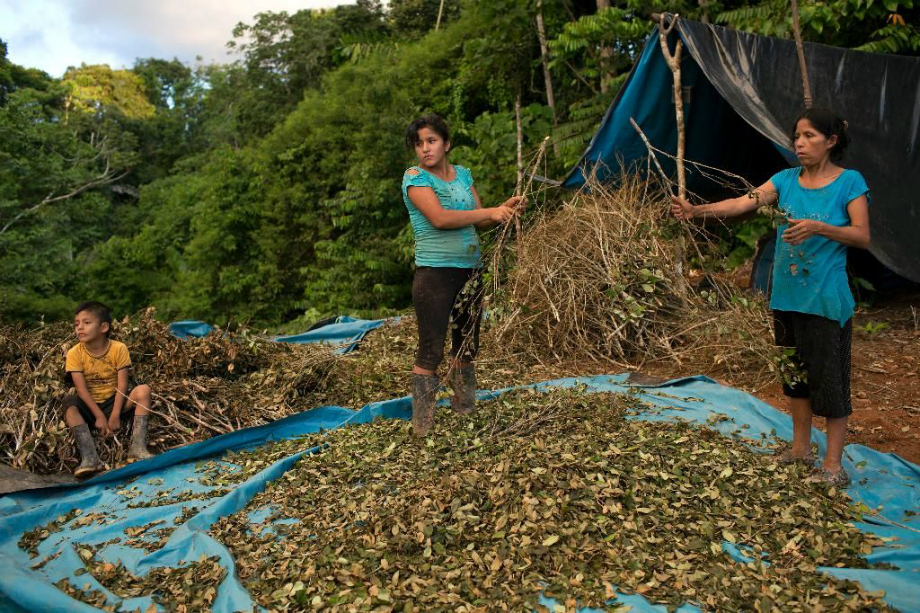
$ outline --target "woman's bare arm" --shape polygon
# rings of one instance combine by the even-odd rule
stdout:
[[[672,213],[679,219],[687,220],[698,219],[725,219],[740,216],[746,213],[757,210],[760,206],[771,205],[777,203],[777,193],[772,181],[768,181],[749,194],[713,203],[694,206],[685,199],[673,196]]]

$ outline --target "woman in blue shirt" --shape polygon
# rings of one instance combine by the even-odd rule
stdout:
[[[849,288],[846,271],[846,247],[869,248],[868,186],[860,173],[837,166],[849,142],[846,122],[830,109],[808,109],[794,124],[793,143],[802,166],[781,171],[751,194],[717,203],[695,206],[675,196],[672,210],[679,219],[729,218],[755,210],[764,205],[777,205],[788,221],[778,227],[771,301],[777,345],[794,348],[796,358],[805,374],[805,380],[783,386],[785,395],[789,396],[794,429],[793,443],[780,457],[780,461],[814,463],[810,439],[813,413],[826,418],[827,448],[822,468],[815,471],[812,480],[844,487],[850,480],[841,464],[848,418],[852,411],[850,400],[850,352],[852,328],[851,321],[855,304]]]
[[[415,436],[424,436],[434,424],[435,401],[439,385],[437,370],[443,358],[445,339],[449,326],[452,334],[450,384],[454,392],[450,402],[455,411],[466,414],[474,410],[476,382],[473,361],[477,353],[482,293],[480,277],[481,255],[476,230],[504,223],[513,217],[522,199],[514,196],[497,207],[483,208],[469,169],[448,163],[448,155],[451,145],[447,125],[438,115],[421,116],[410,124],[406,133],[407,148],[414,149],[419,164],[404,172],[402,191],[415,236],[415,271],[412,292],[418,327],[419,341],[413,373],[413,404],[412,423]]]

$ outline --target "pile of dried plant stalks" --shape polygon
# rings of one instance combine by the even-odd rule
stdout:
[[[177,339],[150,311],[115,323],[113,337],[126,343],[133,362],[132,377],[135,382],[151,385],[153,396],[150,447],[155,453],[242,428],[263,424],[304,409],[304,398],[321,386],[336,361],[329,348],[313,345],[296,345],[273,342],[242,331],[232,334],[219,330],[203,338]],[[64,425],[60,402],[70,389],[64,377],[66,352],[76,341],[70,324],[62,322],[33,329],[14,326],[0,327],[0,447],[3,451],[2,462],[40,474],[69,471],[79,462],[69,429]],[[124,428],[116,437],[96,440],[102,460],[112,468],[125,462],[127,442]]]
[[[511,264],[489,304],[491,333],[497,343],[537,359],[564,361],[590,360],[612,363],[621,367],[640,369],[648,361],[665,360],[681,366],[689,361],[705,372],[717,371],[731,382],[750,386],[770,379],[780,357],[773,345],[768,308],[757,298],[734,295],[732,289],[708,276],[706,291],[695,290],[686,282],[682,264],[685,252],[696,244],[684,226],[670,215],[668,195],[634,175],[623,174],[617,187],[593,181],[559,208],[539,210],[513,244],[509,241],[510,256],[497,254]]]
[[[773,445],[765,439],[738,441],[706,428],[680,422],[646,422],[626,417],[653,409],[625,394],[584,394],[579,390],[517,391],[485,403],[469,418],[441,410],[434,433],[422,442],[413,437],[407,421],[387,420],[333,430],[302,441],[303,448],[324,443],[235,514],[215,522],[209,533],[232,551],[238,578],[259,605],[273,610],[478,611],[548,610],[536,601],[541,592],[555,597],[566,612],[588,605],[610,611],[611,586],[672,607],[688,602],[707,610],[888,610],[879,592],[868,592],[856,583],[835,579],[817,570],[823,566],[870,567],[864,556],[883,541],[854,528],[846,494],[804,483],[804,468],[779,466],[773,457],[748,448]],[[735,561],[724,543],[735,544],[748,562]],[[254,526],[252,513],[267,508],[272,513]]]
[[[411,394],[411,374],[418,342],[417,323],[414,315],[408,314],[397,320],[391,320],[365,337],[356,351],[340,357],[335,364],[335,376],[328,379],[325,386],[312,397],[316,405],[332,404],[357,409],[369,403]],[[571,369],[565,364],[542,364],[523,355],[514,353],[489,336],[484,334],[476,360],[478,389],[498,389],[532,382],[584,374],[588,371]],[[439,371],[445,385],[449,360],[446,355]]]

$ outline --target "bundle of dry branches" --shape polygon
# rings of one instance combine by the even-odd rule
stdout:
[[[329,347],[277,343],[251,334],[245,329],[232,334],[219,330],[201,339],[178,340],[165,325],[154,319],[152,309],[114,324],[113,337],[126,343],[133,359],[132,380],[152,386],[153,399],[150,449],[158,452],[242,428],[263,424],[306,408],[303,398],[321,386],[336,361]],[[32,330],[16,326],[0,327],[0,437],[3,462],[41,474],[72,470],[78,461],[70,432],[64,423],[60,403],[70,387],[64,376],[66,351],[77,342],[68,323],[62,322]],[[102,460],[112,468],[125,462],[127,441],[123,430],[117,437],[96,440]]]
[[[782,360],[772,342],[769,313],[765,305],[753,296],[741,296],[709,275],[706,290],[696,291],[685,282],[679,264],[682,243],[688,243],[685,228],[670,215],[667,194],[637,176],[624,174],[614,187],[590,179],[584,189],[559,208],[537,211],[517,241],[506,276],[489,303],[491,331],[503,345],[538,359],[598,360],[637,370],[648,360],[670,360],[684,366],[689,362],[703,370],[751,387],[768,381]]]

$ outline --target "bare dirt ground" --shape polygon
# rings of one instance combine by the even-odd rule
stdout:
[[[920,291],[915,289],[887,296],[877,301],[873,306],[859,309],[854,318],[853,332],[851,385],[853,412],[849,424],[848,443],[861,444],[883,452],[892,452],[911,462],[920,464]],[[788,406],[781,385],[777,382],[750,393],[780,410],[788,413]],[[662,375],[668,374],[652,367],[649,374]],[[816,426],[824,430],[824,420],[816,417]]]
[[[920,292],[914,291],[890,297],[869,308],[861,309],[854,317],[851,384],[853,411],[849,424],[848,442],[862,444],[884,452],[892,452],[914,463],[920,464]],[[774,384],[755,395],[783,411],[788,411],[780,384]]]

